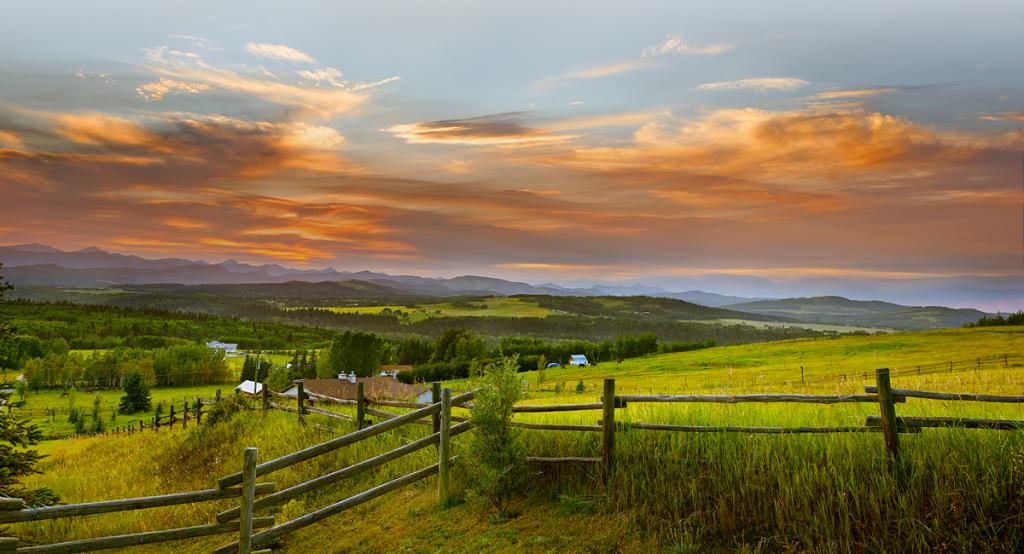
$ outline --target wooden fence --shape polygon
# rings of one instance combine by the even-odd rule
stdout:
[[[242,470],[219,479],[217,489],[156,496],[27,509],[19,499],[0,499],[0,524],[56,518],[73,517],[240,497],[239,505],[217,514],[215,524],[65,542],[51,545],[18,547],[17,538],[0,538],[0,551],[60,553],[90,551],[236,532],[239,539],[214,551],[219,554],[269,552],[257,549],[276,539],[415,482],[437,474],[437,492],[440,505],[448,505],[450,465],[458,459],[451,452],[451,438],[471,430],[474,424],[452,414],[452,407],[470,408],[475,390],[455,396],[434,382],[431,403],[425,404],[366,398],[360,382],[354,401],[306,392],[300,380],[295,398],[263,389],[262,409],[278,409],[296,414],[304,425],[310,413],[355,423],[355,431],[277,458],[259,462],[257,448],[245,448]],[[600,402],[568,404],[514,406],[513,413],[601,411],[601,419],[594,425],[538,423],[514,421],[512,425],[531,430],[601,433],[601,444],[599,456],[528,457],[529,464],[599,464],[603,483],[607,484],[615,470],[615,434],[637,430],[647,431],[779,434],[879,432],[882,436],[891,466],[898,480],[904,479],[900,462],[899,435],[934,427],[1004,430],[1024,430],[1024,421],[935,417],[897,417],[896,406],[910,398],[981,402],[1024,403],[1024,396],[945,393],[891,388],[889,369],[875,371],[876,385],[865,387],[865,394],[831,395],[777,394],[708,395],[616,394],[615,379],[604,379]],[[706,403],[732,404],[745,403],[807,403],[829,405],[844,403],[875,403],[880,414],[868,416],[864,426],[822,427],[768,427],[677,425],[640,422],[616,422],[616,411],[634,403]],[[257,513],[431,446],[437,448],[437,462],[275,526],[274,517],[256,517]],[[273,483],[256,484],[258,478],[413,423],[430,427],[430,434],[389,451],[277,491]],[[355,407],[354,417],[327,409],[330,405]],[[407,413],[394,413],[379,408],[411,408]],[[201,417],[201,409],[194,412],[197,423]],[[295,401],[295,408],[284,402]]]
[[[453,425],[452,407],[466,404],[476,395],[474,390],[453,397],[450,389],[440,389],[439,384],[434,384],[431,404],[422,405],[414,403],[367,399],[363,393],[363,383],[357,384],[357,400],[342,399],[305,392],[302,381],[297,381],[297,397],[270,392],[265,387],[262,395],[264,409],[278,409],[297,414],[301,423],[309,413],[355,422],[355,431],[283,456],[257,464],[253,467],[220,479],[218,485],[222,488],[230,488],[246,480],[251,473],[251,480],[354,444],[375,436],[412,424],[431,425],[431,434],[391,450],[335,471],[317,477],[220,513],[217,517],[218,522],[225,523],[240,519],[243,523],[239,540],[214,551],[220,554],[235,552],[246,553],[273,540],[415,482],[436,474],[438,478],[438,497],[441,505],[447,505],[449,498],[449,468],[458,457],[451,455],[450,438],[472,429],[472,422],[464,421]],[[430,446],[437,446],[438,463],[417,470],[281,524],[247,535],[245,522],[256,511],[279,505],[302,495],[351,477]],[[356,417],[309,405],[318,403],[356,406]],[[370,408],[369,404],[416,409],[407,413],[398,414]],[[369,422],[365,415],[373,415],[382,419],[377,423]],[[294,408],[276,400],[296,400]]]

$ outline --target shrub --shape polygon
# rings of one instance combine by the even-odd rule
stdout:
[[[487,367],[481,387],[474,401],[470,416],[477,429],[471,434],[467,455],[467,464],[470,476],[470,492],[487,500],[498,513],[499,517],[507,517],[510,502],[515,495],[521,492],[526,482],[527,472],[525,448],[521,429],[511,426],[512,411],[514,404],[524,397],[523,384],[516,374],[518,362],[514,356],[501,360]]]
[[[222,398],[220,402],[215,403],[210,409],[204,421],[206,425],[214,425],[223,421],[229,421],[237,414],[243,411],[252,409],[252,404],[249,399],[239,393]]]

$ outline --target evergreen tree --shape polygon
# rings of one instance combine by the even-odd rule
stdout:
[[[141,373],[131,373],[125,378],[123,390],[125,393],[120,400],[118,411],[124,414],[130,414],[148,411],[151,407],[151,400],[149,390]]]
[[[317,351],[313,349],[307,366],[304,370],[302,377],[308,379],[313,379],[317,377],[318,366]]]
[[[255,380],[255,374],[256,370],[255,365],[255,359],[246,354],[246,356],[244,360],[240,378],[240,381]]]
[[[34,467],[42,457],[36,450],[27,450],[26,447],[37,444],[42,440],[42,433],[37,426],[24,419],[14,416],[10,410],[0,410],[0,494],[24,499],[27,504],[52,504],[59,501],[59,497],[49,489],[27,489],[19,484],[21,478],[34,473],[41,473]],[[12,334],[6,323],[0,322],[0,347],[10,340]],[[12,287],[0,276],[0,302],[3,302],[3,294]],[[0,398],[7,402],[9,406],[20,406],[22,402],[12,402],[9,393],[0,393]],[[7,388],[5,383],[1,383],[0,388]]]

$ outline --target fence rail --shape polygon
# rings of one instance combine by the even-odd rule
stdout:
[[[438,475],[438,497],[442,505],[447,504],[449,465],[458,458],[450,453],[450,439],[473,428],[472,422],[464,421],[453,426],[452,406],[470,401],[476,393],[472,391],[453,397],[449,389],[439,390],[435,386],[434,403],[423,405],[408,402],[396,407],[414,407],[414,411],[398,414],[368,408],[361,382],[357,388],[355,431],[280,457],[257,464],[255,460],[238,472],[219,479],[218,486],[225,488],[252,481],[257,477],[300,463],[409,424],[422,423],[432,426],[433,432],[427,436],[338,470],[319,476],[257,500],[252,500],[218,514],[217,521],[223,524],[241,518],[239,541],[224,546],[214,551],[220,553],[238,552],[249,553],[253,548],[402,487],[433,475]],[[244,520],[257,511],[281,504],[307,493],[318,490],[430,446],[437,446],[438,462],[431,466],[415,471],[291,520],[256,533],[247,530]],[[263,390],[263,409],[278,409],[297,414],[301,423],[311,413],[337,418],[354,418],[306,405],[314,400],[350,406],[353,401],[305,392],[303,383],[298,381],[295,409],[269,400],[273,395]],[[385,418],[381,422],[364,427],[366,413]]]

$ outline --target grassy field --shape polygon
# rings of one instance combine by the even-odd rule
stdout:
[[[68,411],[73,407],[79,408],[91,417],[95,396],[100,398],[100,413],[107,429],[129,426],[137,426],[140,420],[149,422],[155,411],[126,415],[113,413],[117,408],[123,393],[118,390],[102,390],[96,391],[74,390],[66,394],[61,390],[42,390],[38,392],[28,392],[25,398],[25,405],[19,410],[41,429],[46,436],[63,436],[73,433],[74,425],[68,421]],[[163,403],[165,416],[172,404],[180,414],[185,401],[192,403],[199,397],[213,397],[218,389],[227,395],[234,387],[244,361],[244,355],[225,358],[233,377],[229,383],[182,387],[158,387],[150,389],[154,410],[157,404]],[[263,358],[271,360],[277,366],[282,366],[291,360],[291,356],[278,354],[264,354]],[[17,372],[7,372],[2,377],[10,382],[18,376]],[[76,350],[72,351],[87,356],[102,350]],[[48,414],[47,410],[57,408],[57,414]]]
[[[678,392],[738,388],[789,387],[788,381],[799,380],[802,366],[806,380],[845,375],[848,383],[839,389],[850,392],[861,385],[854,380],[865,374],[872,375],[876,367],[887,367],[897,370],[907,370],[920,366],[1024,355],[1024,329],[1017,327],[991,327],[971,329],[949,329],[924,332],[833,338],[807,339],[729,346],[625,360],[621,363],[607,362],[592,367],[571,367],[545,370],[544,382],[575,384],[580,380],[594,388],[602,377],[616,377],[623,392]]]
[[[45,436],[64,436],[74,432],[74,425],[68,421],[68,411],[73,407],[77,407],[88,415],[90,426],[94,399],[97,395],[100,399],[100,414],[107,429],[129,426],[137,426],[140,420],[148,423],[154,412],[138,413],[129,415],[119,414],[113,417],[123,394],[120,390],[102,390],[94,392],[80,391],[72,391],[65,395],[61,390],[44,390],[36,393],[29,392],[25,399],[26,405],[17,411],[25,415],[42,430]],[[150,389],[154,408],[157,404],[164,403],[164,415],[169,414],[169,408],[172,404],[178,414],[183,410],[183,403],[187,401],[191,404],[199,397],[213,397],[218,389],[224,394],[229,394],[234,387],[232,383],[184,387],[160,387]],[[46,410],[56,408],[56,414],[48,416]]]
[[[489,297],[469,301],[426,304],[418,304],[414,306],[389,305],[385,306],[344,306],[327,308],[328,310],[339,313],[357,313],[378,315],[384,312],[394,312],[406,323],[412,323],[434,317],[545,317],[552,314],[552,310],[540,306],[534,302],[512,297]]]
[[[940,429],[900,437],[909,480],[902,490],[891,479],[881,434],[775,435],[658,432],[633,429],[617,433],[616,470],[607,494],[601,488],[594,468],[537,468],[529,491],[516,507],[519,517],[494,522],[473,499],[447,510],[437,510],[432,480],[397,492],[285,538],[278,548],[285,552],[894,552],[1018,552],[1024,549],[1024,432]],[[546,371],[538,389],[536,373],[525,374],[533,403],[594,402],[600,395],[595,386],[606,376],[616,377],[619,392],[735,392],[788,391],[814,393],[862,392],[876,366],[908,367],[952,360],[1024,355],[1024,328],[963,330],[725,347],[591,367]],[[243,446],[259,446],[263,460],[336,436],[325,418],[310,416],[311,425],[299,426],[293,414],[271,411],[200,430],[51,442],[43,447],[50,455],[30,484],[50,486],[73,502],[210,487],[216,478],[239,468]],[[615,414],[618,421],[705,425],[860,426],[878,405],[708,404],[633,404]],[[13,526],[14,535],[50,541],[208,522],[230,502]],[[896,387],[1024,395],[1024,367],[1017,361],[947,372],[899,373],[893,380]],[[434,450],[427,449],[362,476],[289,503],[276,512],[280,522],[433,462]],[[271,475],[281,488],[326,473],[423,435],[423,428],[406,428]],[[897,405],[897,414],[1024,419],[1023,405],[913,400]],[[524,436],[531,456],[596,456],[600,447],[599,433],[526,431]],[[524,421],[594,424],[600,412],[516,415]],[[798,380],[801,363],[808,378],[847,373],[849,378],[787,385],[768,384],[768,380]],[[189,550],[206,550],[229,541],[215,538],[187,544]],[[169,552],[185,548],[181,544],[137,550]],[[584,380],[584,393],[573,392],[577,381]],[[466,446],[457,438],[456,454]],[[463,389],[473,383],[451,383]]]

